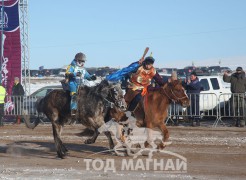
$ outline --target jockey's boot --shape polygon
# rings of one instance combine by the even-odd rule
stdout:
[[[77,95],[75,94],[71,96],[71,101],[70,105],[71,111],[71,115],[72,117],[76,116],[77,108]]]
[[[73,117],[77,116],[76,115],[77,110],[76,109],[72,109],[71,112],[71,116]]]

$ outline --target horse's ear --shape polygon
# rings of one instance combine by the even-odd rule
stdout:
[[[177,76],[177,72],[175,71],[173,71],[171,75],[172,82],[173,81],[174,81],[178,79]]]
[[[105,79],[102,81],[101,82],[102,85],[106,85],[106,86],[110,84],[111,83],[107,80]]]

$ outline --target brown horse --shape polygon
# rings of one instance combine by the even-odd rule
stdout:
[[[169,134],[165,124],[165,121],[168,115],[168,109],[171,102],[174,102],[184,107],[189,107],[190,103],[189,99],[186,93],[184,88],[183,88],[181,80],[174,80],[172,79],[167,83],[163,86],[158,89],[153,91],[149,91],[142,99],[137,106],[133,113],[137,121],[136,120],[136,125],[139,127],[145,127],[150,129],[154,129],[156,128],[160,130],[162,132],[163,138],[162,140],[165,142],[169,139]],[[117,111],[112,111],[111,109],[112,116],[117,117],[116,120],[121,121],[125,121],[125,116],[126,115],[121,112]],[[163,144],[161,147],[164,148]],[[115,115],[116,113],[118,117]]]

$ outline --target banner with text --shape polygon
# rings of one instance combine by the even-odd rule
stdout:
[[[2,84],[6,89],[6,90],[9,96],[12,92],[12,88],[14,84],[14,77],[19,77],[21,80],[21,47],[20,36],[19,15],[19,0],[5,0],[4,2],[0,1],[0,27],[1,33],[3,29],[3,34],[1,34],[1,38],[3,45],[3,49],[1,45],[2,56],[1,58],[2,72]]]

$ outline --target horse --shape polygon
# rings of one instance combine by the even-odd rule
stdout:
[[[93,136],[85,140],[84,144],[90,144],[95,142],[99,134],[98,129],[100,127],[107,121],[109,114],[109,110],[116,107],[118,111],[124,111],[126,108],[126,104],[124,99],[123,92],[119,83],[111,83],[104,79],[101,83],[93,87],[81,86],[78,90],[78,107],[77,111],[76,118],[71,118],[70,102],[71,98],[68,91],[60,90],[54,90],[48,94],[41,100],[39,102],[37,109],[41,112],[45,114],[52,124],[53,134],[58,157],[60,158],[64,158],[67,156],[68,152],[61,139],[62,127],[66,124],[70,124],[76,121],[81,123],[88,128],[94,131]],[[34,129],[39,123],[38,119],[32,123],[29,120],[25,121],[27,127]],[[110,149],[113,149],[114,145],[110,132],[103,132],[107,137],[109,141]]]
[[[177,104],[179,104],[184,107],[188,107],[190,105],[190,101],[187,95],[183,86],[182,85],[182,81],[178,79],[172,79],[172,77],[169,81],[162,86],[156,90],[150,91],[146,94],[138,104],[136,108],[133,112],[133,114],[135,117],[137,121],[137,125],[140,127],[145,127],[151,129],[155,129],[155,128],[159,129],[162,133],[163,137],[163,142],[167,142],[169,137],[169,133],[166,127],[165,122],[165,121],[168,116],[168,110],[169,106],[173,101]]]

